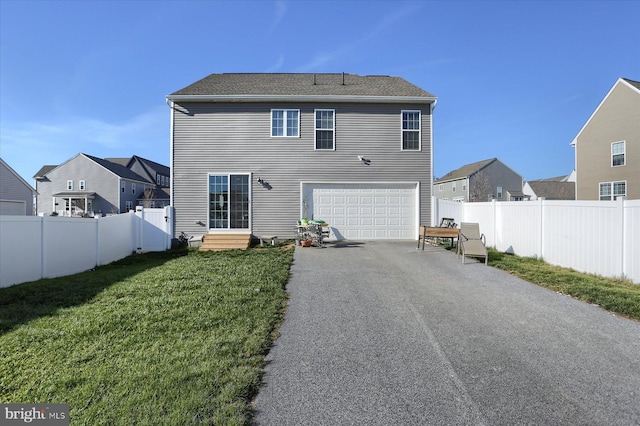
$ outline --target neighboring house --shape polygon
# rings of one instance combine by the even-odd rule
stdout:
[[[34,215],[34,198],[36,190],[30,185],[3,160],[0,157],[0,215],[25,215],[30,216]]]
[[[523,191],[523,177],[496,158],[492,158],[463,166],[446,174],[434,182],[433,193],[437,198],[446,200],[479,202],[492,200],[505,201],[521,201],[525,198]]]
[[[170,195],[169,191],[170,185],[170,168],[166,166],[135,155],[130,158],[105,158],[109,161],[121,164],[141,176],[145,177],[151,182],[155,182],[155,186],[148,188],[146,192],[139,198],[137,204],[146,207],[162,207],[170,205]]]
[[[420,225],[430,221],[430,202],[432,179],[432,112],[437,100],[433,95],[399,77],[340,74],[213,74],[167,97],[171,107],[171,140],[172,204],[175,208],[175,231],[195,235],[224,233],[289,238],[295,235],[296,223],[302,218],[314,218],[329,222],[333,236],[339,239],[416,239]]]
[[[575,150],[576,184],[576,200],[612,200],[619,196],[626,196],[630,199],[640,199],[640,82],[627,79],[619,78],[607,94],[571,143]]]
[[[526,199],[532,200],[536,200],[539,198],[544,198],[550,200],[575,200],[575,185],[574,172],[571,175],[552,178],[529,181],[525,182],[523,190]]]
[[[37,214],[42,215],[54,214],[68,216],[102,216],[108,214],[116,214],[126,212],[145,202],[149,203],[154,195],[163,193],[154,191],[156,184],[147,178],[136,173],[117,161],[111,161],[80,153],[59,166],[45,166],[34,176],[38,193],[37,200]],[[167,201],[166,191],[161,197],[165,206]]]

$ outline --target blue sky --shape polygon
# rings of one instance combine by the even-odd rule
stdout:
[[[574,167],[574,153],[569,144],[619,77],[640,80],[640,1],[250,1],[56,1],[0,0],[0,156],[31,184],[33,175],[45,164],[59,164],[81,152],[100,157],[128,157],[134,154],[169,165],[169,111],[164,97],[214,72],[337,72],[399,76],[439,97],[434,116],[434,174],[438,177],[465,164],[496,157],[529,180],[569,174]]]

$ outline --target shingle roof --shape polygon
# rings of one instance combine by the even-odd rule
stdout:
[[[638,89],[640,89],[640,82],[632,80],[625,78],[622,79],[625,80],[625,81]]]
[[[149,180],[143,177],[132,171],[126,167],[120,164],[86,154],[82,154],[86,157],[107,169],[119,176],[126,179],[135,180],[143,182],[149,182]]]
[[[535,193],[537,197],[543,197],[550,200],[575,200],[575,182],[565,182],[542,180],[537,180],[535,181],[529,181],[528,183]]]
[[[468,164],[463,166],[458,169],[451,171],[440,178],[435,180],[437,182],[451,180],[462,178],[470,176],[474,174],[493,162],[497,160],[497,158],[490,159]]]
[[[276,73],[225,73],[221,74],[212,74],[176,92],[172,93],[169,97],[176,95],[215,96],[321,96],[373,96],[396,97],[415,97],[429,99],[436,99],[433,95],[399,77],[383,76],[362,76],[355,74],[322,74],[302,73],[298,74]]]

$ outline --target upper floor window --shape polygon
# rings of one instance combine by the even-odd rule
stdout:
[[[136,184],[134,183],[133,182],[131,186],[132,188],[132,194],[135,194],[136,192]]]
[[[271,137],[299,137],[299,110],[277,109],[273,109],[271,112]]]
[[[626,196],[626,181],[619,181],[617,182],[605,182],[599,184],[599,200],[613,200],[619,196]]]
[[[161,175],[159,174],[157,174],[156,177],[156,183],[157,185],[161,185],[161,183],[163,180]]]
[[[315,110],[315,150],[335,150],[335,122],[334,118],[335,114],[335,110]]]
[[[625,166],[625,155],[626,145],[625,141],[613,142],[611,146],[612,163],[612,167],[619,166]]]
[[[86,189],[86,185],[85,180],[80,180],[79,183],[79,190],[84,191]]]
[[[444,189],[444,184],[439,184],[439,191],[443,191]]]
[[[419,151],[421,148],[420,139],[421,128],[420,111],[402,111],[402,150],[415,150]]]
[[[73,181],[71,180],[67,180],[66,187],[67,190],[73,190]]]
[[[125,191],[125,185],[126,185],[125,181],[121,181],[121,192],[124,193]]]
[[[497,189],[497,197],[495,198],[499,199],[502,199],[503,193],[503,188],[500,186],[498,186]]]
[[[452,182],[452,192],[456,192],[456,182]]]

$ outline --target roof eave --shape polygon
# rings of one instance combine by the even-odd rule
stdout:
[[[191,102],[332,102],[381,103],[420,104],[427,104],[436,103],[437,97],[403,96],[365,96],[343,95],[167,95],[167,99],[174,102],[182,102],[186,101]]]

